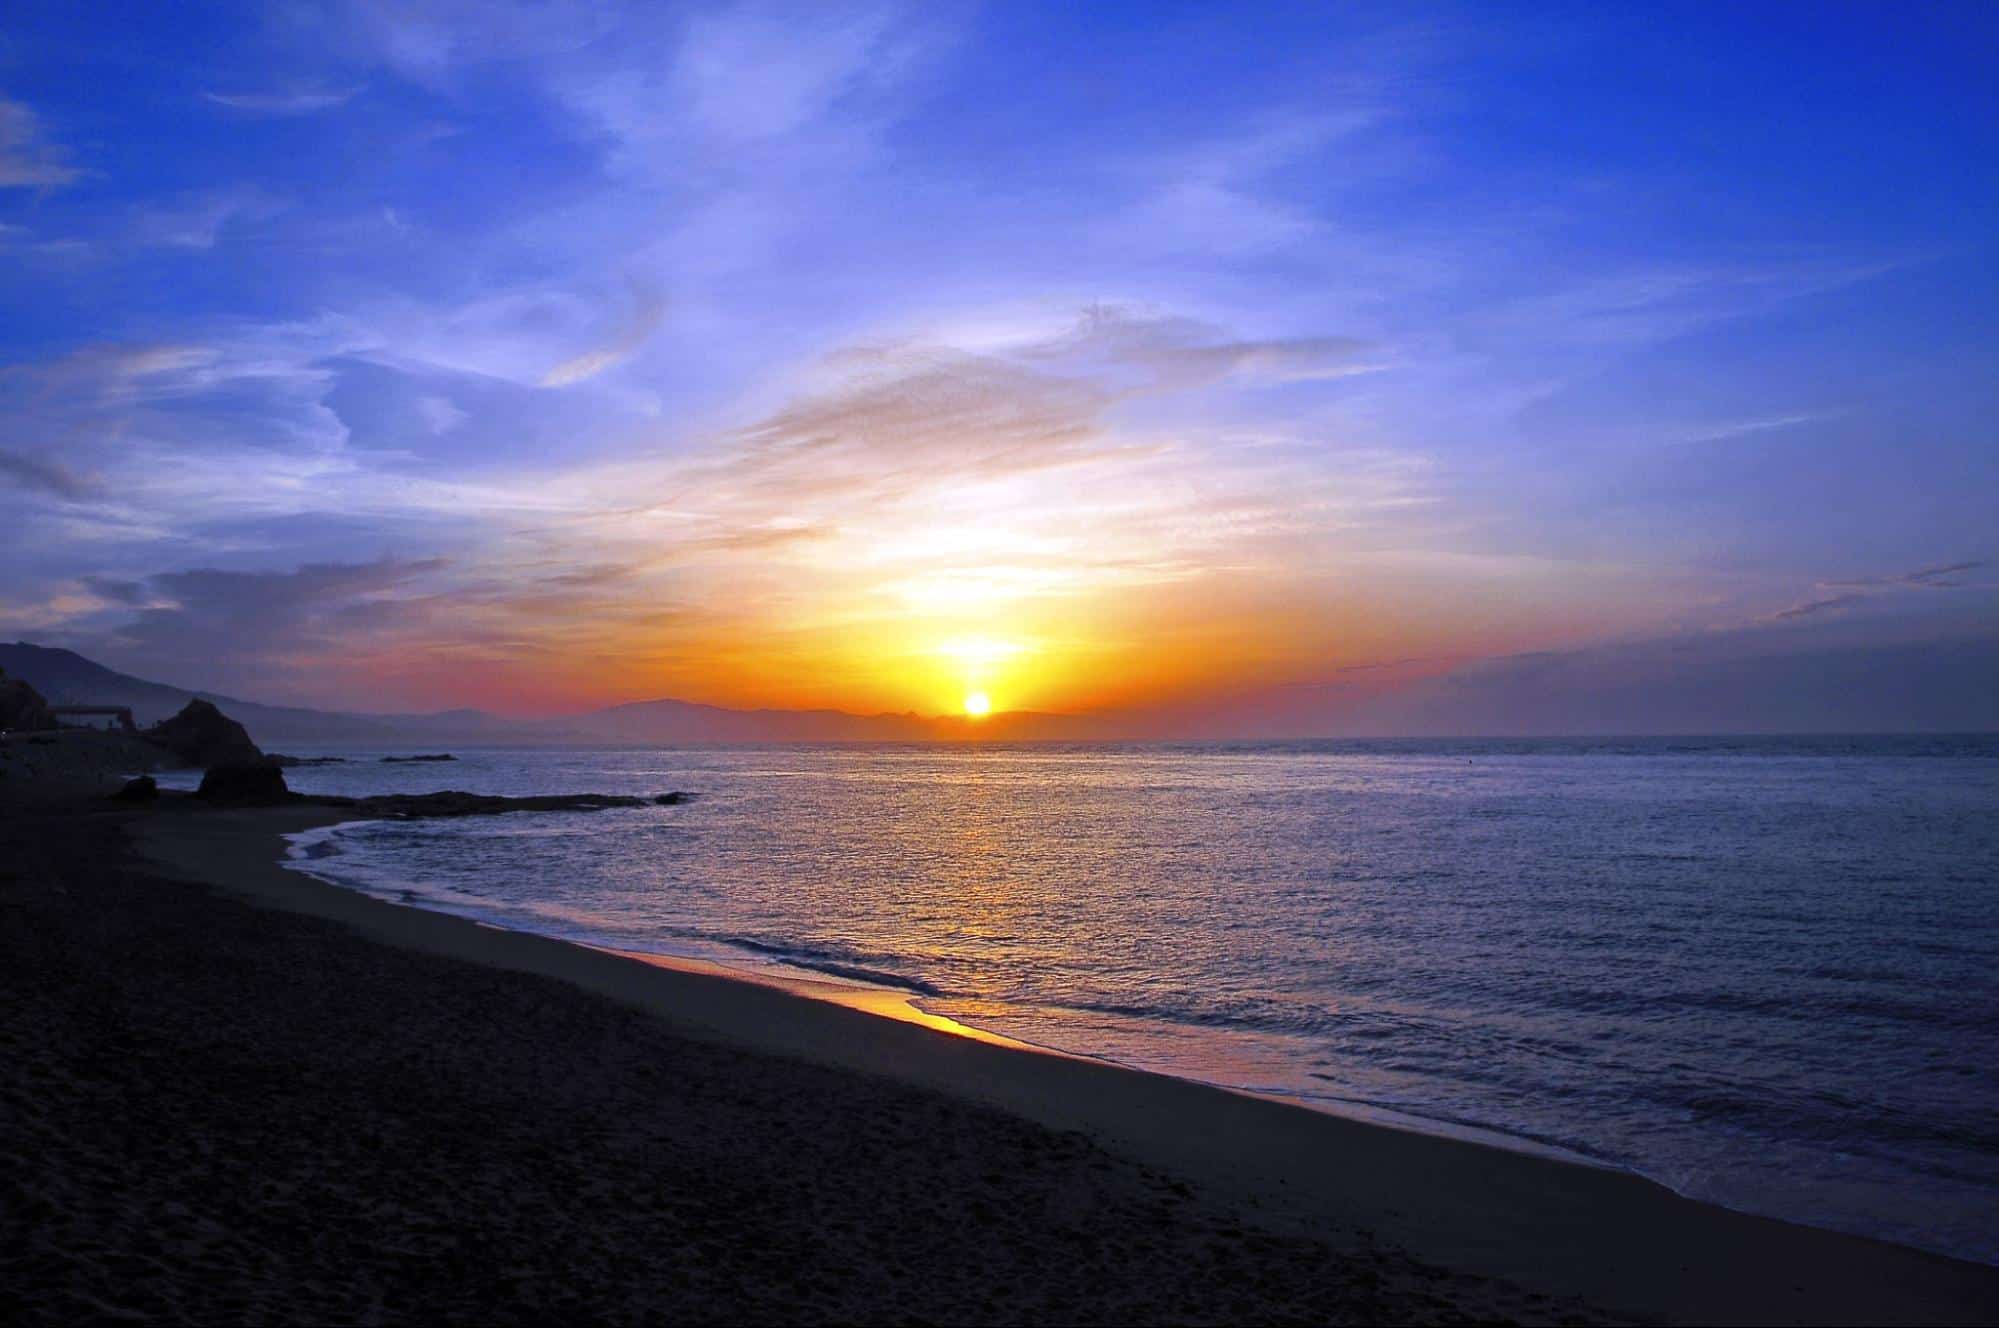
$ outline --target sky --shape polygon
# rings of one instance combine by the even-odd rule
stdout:
[[[90,8],[23,2],[0,39],[0,636],[70,647],[138,675],[281,702],[381,711],[471,706],[535,716],[661,696],[726,705],[952,713],[980,694],[997,710],[1115,711],[1243,733],[1751,726],[1809,691],[1813,727],[1999,726],[1999,29],[1992,5],[762,5],[353,3]]]

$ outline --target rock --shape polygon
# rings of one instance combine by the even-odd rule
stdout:
[[[251,740],[243,725],[227,717],[210,702],[194,698],[177,714],[145,731],[143,737],[170,752],[184,765],[207,767],[249,765],[264,762],[264,755]]]
[[[658,795],[651,800],[657,805],[664,806],[682,805],[693,800],[695,796],[693,793],[681,791],[673,791]]]
[[[113,796],[117,800],[127,802],[147,802],[156,800],[160,794],[156,781],[150,776],[142,775],[130,780]]]
[[[388,819],[409,819],[487,815],[519,811],[593,811],[649,805],[649,799],[620,795],[584,794],[511,797],[475,794],[459,790],[410,795],[383,795],[355,798],[323,796],[310,799],[321,805],[350,808],[363,815]]]
[[[244,806],[277,805],[294,801],[297,797],[290,792],[279,767],[259,759],[253,762],[224,763],[213,766],[205,772],[197,796],[214,803]]]
[[[458,760],[454,755],[446,753],[438,754],[422,754],[406,756],[385,756],[379,759],[384,763],[452,762]]]
[[[347,762],[348,758],[327,756],[317,757],[301,757],[284,754],[269,753],[265,755],[266,760],[282,769],[328,765]]]
[[[30,732],[53,731],[58,725],[45,700],[33,687],[23,680],[6,678],[4,672],[0,672],[0,732]]]

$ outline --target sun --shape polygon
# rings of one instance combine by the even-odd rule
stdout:
[[[967,716],[974,718],[983,718],[991,712],[991,702],[989,697],[984,691],[970,693],[964,698],[963,707]]]

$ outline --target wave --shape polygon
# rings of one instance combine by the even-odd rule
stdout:
[[[875,986],[886,987],[935,998],[946,998],[950,993],[935,984],[898,973],[853,962],[846,952],[793,943],[779,944],[739,935],[676,929],[676,933],[690,938],[711,941],[778,960],[788,965]]]

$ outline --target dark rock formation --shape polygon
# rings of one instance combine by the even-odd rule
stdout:
[[[290,793],[280,768],[259,758],[255,761],[218,764],[207,770],[203,777],[197,796],[212,803],[242,806],[259,806],[289,803],[297,800],[297,795]]]
[[[443,753],[437,754],[421,754],[406,756],[385,756],[379,759],[384,763],[452,762],[458,760],[453,754]]]
[[[657,805],[666,806],[680,805],[694,800],[695,794],[683,791],[673,791],[658,795],[651,800]]]
[[[25,681],[7,678],[0,672],[0,732],[51,731],[57,728],[57,722],[43,697]]]
[[[460,791],[444,791],[413,795],[384,795],[356,798],[323,796],[310,799],[322,805],[350,808],[363,815],[388,819],[408,819],[498,814],[519,811],[586,811],[645,806],[657,800],[624,795],[582,794],[509,797],[476,794]]]
[[[156,781],[150,776],[143,775],[129,780],[113,797],[118,800],[128,802],[148,802],[156,800],[160,794]]]
[[[265,759],[280,768],[310,767],[342,763],[347,763],[349,758],[328,756],[314,757],[301,757],[284,754],[268,753]]]
[[[177,714],[147,729],[142,736],[167,750],[184,765],[207,767],[264,763],[264,755],[251,740],[245,728],[205,700],[193,699]]]

